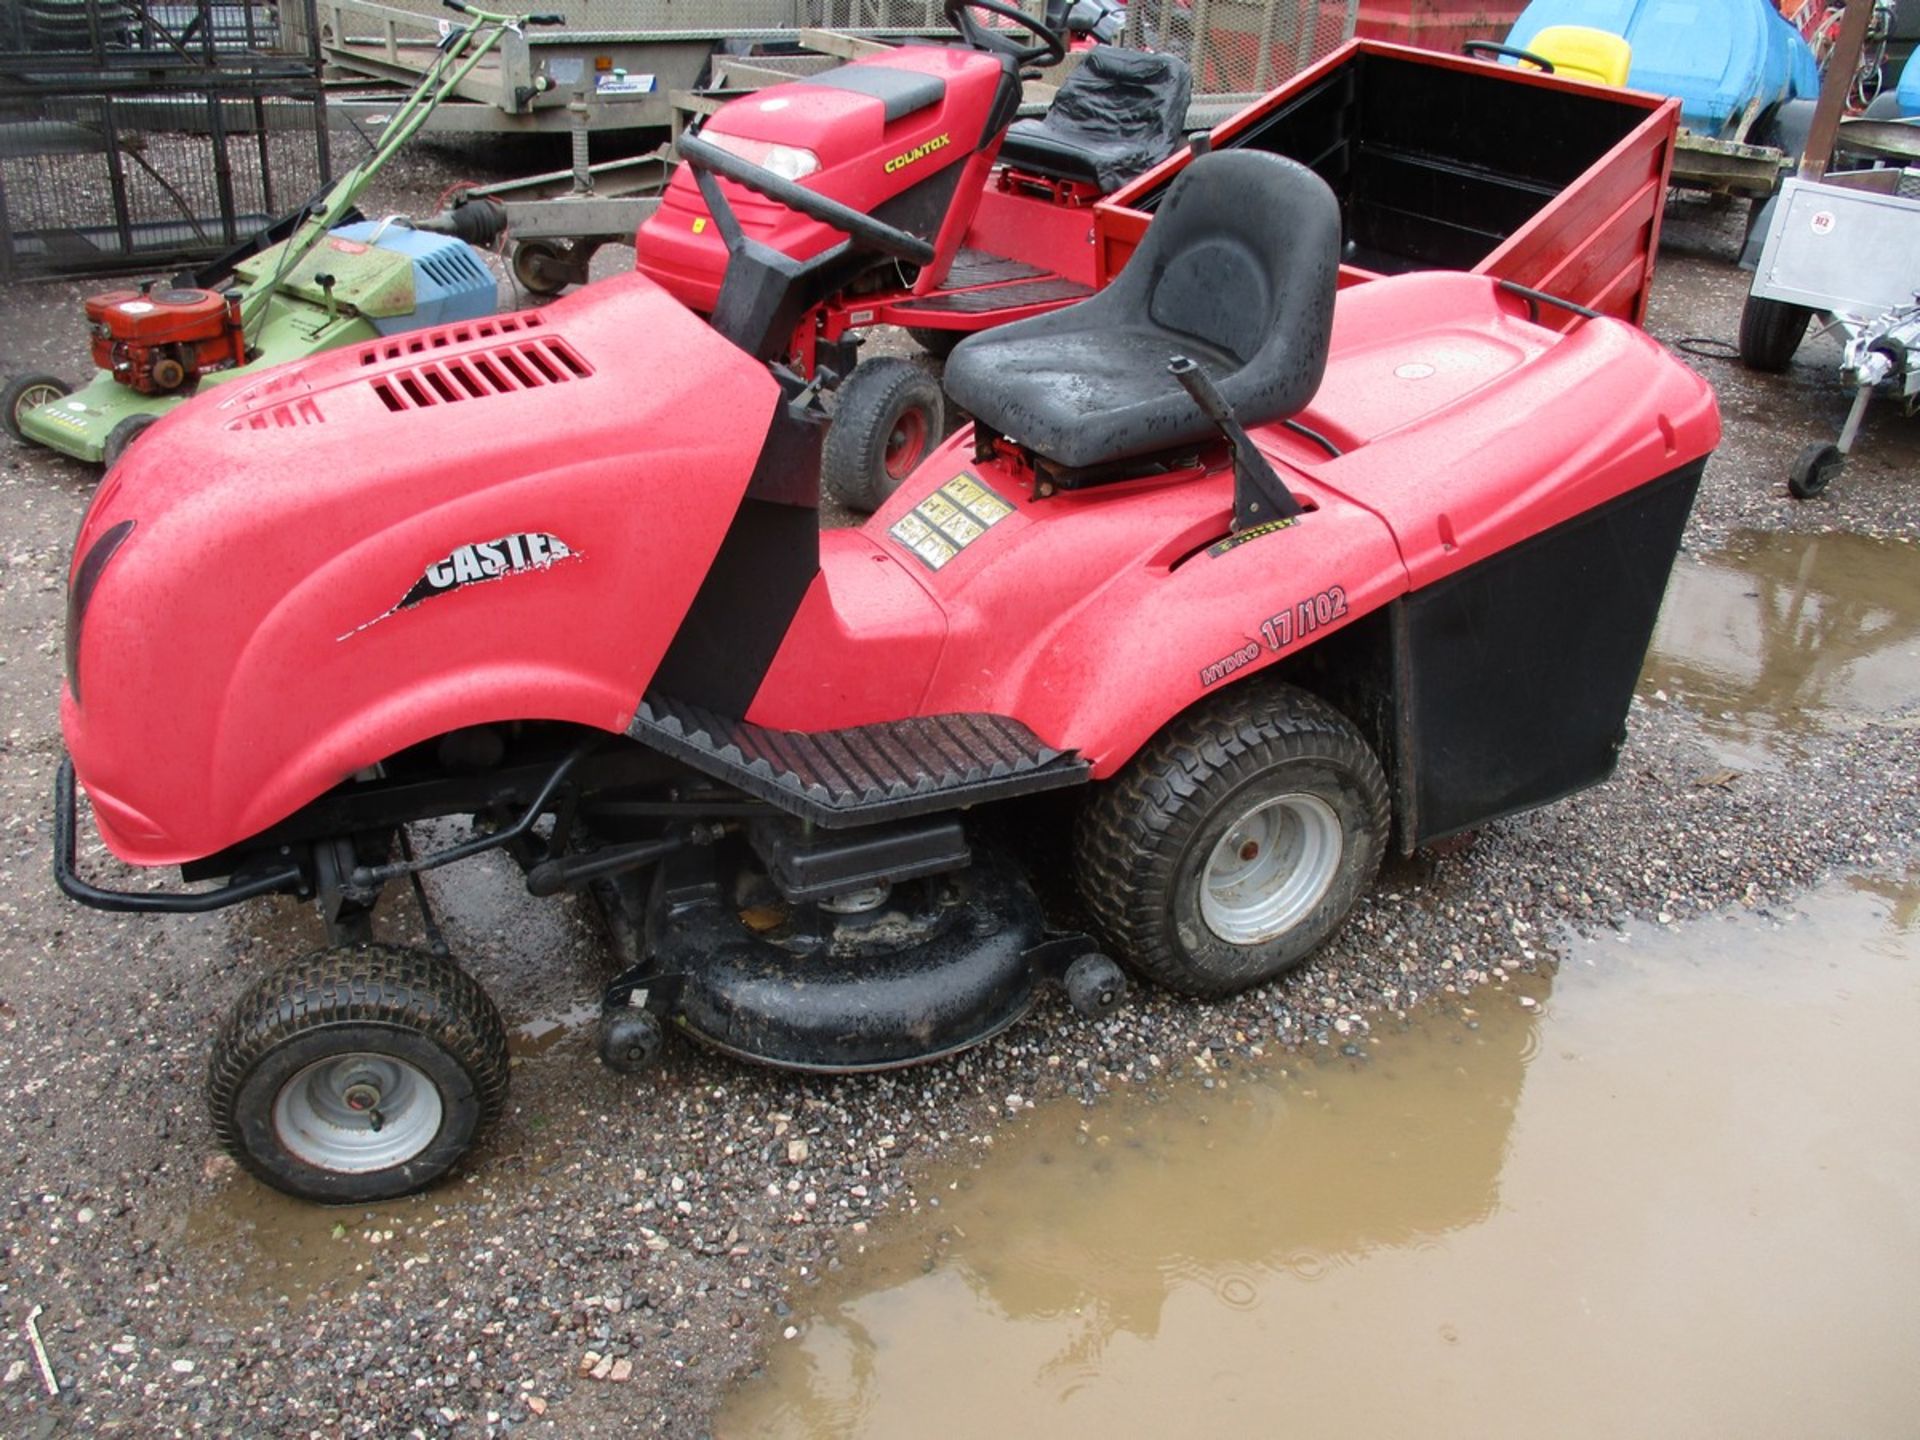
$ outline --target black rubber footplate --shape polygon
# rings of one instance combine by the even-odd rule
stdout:
[[[1090,287],[1056,275],[975,289],[937,291],[931,295],[896,305],[891,309],[900,314],[924,312],[980,314],[1021,306],[1082,299],[1094,293]]]
[[[1052,274],[1047,269],[978,249],[960,249],[948,270],[948,274],[939,289],[950,290],[1042,277]]]
[[[992,801],[1085,782],[1090,766],[1075,754],[1050,748],[1015,718],[990,714],[949,714],[820,732],[781,731],[725,717],[666,697],[651,694],[643,700],[627,734],[689,765],[793,814],[829,828],[850,827]]]

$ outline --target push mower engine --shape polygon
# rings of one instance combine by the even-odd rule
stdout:
[[[239,292],[220,294],[197,287],[109,291],[86,299],[85,310],[91,331],[93,364],[140,394],[153,395],[174,392],[203,374],[245,364],[246,354]]]

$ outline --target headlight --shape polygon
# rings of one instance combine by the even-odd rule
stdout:
[[[715,146],[787,180],[797,181],[821,169],[819,157],[808,149],[730,135],[716,133],[710,128],[700,132],[700,138]]]
[[[130,519],[117,523],[101,534],[88,551],[73,576],[67,602],[65,637],[65,662],[67,682],[76,704],[80,702],[79,665],[79,647],[85,615],[105,567],[132,532],[135,522]]]

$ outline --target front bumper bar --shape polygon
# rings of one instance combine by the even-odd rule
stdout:
[[[76,860],[76,783],[72,760],[63,755],[56,775],[54,801],[54,877],[61,892],[77,902],[105,911],[139,913],[205,913],[274,892],[298,892],[306,886],[299,866],[290,864],[264,874],[231,880],[215,888],[202,891],[118,891],[95,886],[78,876]]]

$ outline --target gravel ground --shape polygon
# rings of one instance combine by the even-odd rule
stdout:
[[[1295,976],[1220,1005],[1140,993],[1121,1017],[1087,1026],[1053,999],[999,1040],[962,1058],[893,1077],[834,1082],[756,1072],[679,1046],[656,1075],[623,1079],[594,1062],[589,1016],[606,966],[596,933],[576,908],[531,902],[502,866],[457,867],[432,878],[450,942],[498,999],[517,1040],[510,1111],[453,1178],[431,1195],[369,1209],[326,1210],[283,1202],[241,1176],[215,1149],[199,1098],[206,1039],[246,976],[322,942],[318,922],[290,904],[196,919],[115,918],[62,903],[48,879],[47,795],[59,750],[55,709],[67,548],[95,483],[90,471],[39,452],[0,448],[0,501],[10,535],[0,559],[0,701],[5,707],[0,905],[12,938],[0,952],[0,1205],[0,1429],[9,1434],[439,1435],[701,1433],[720,1386],[782,1335],[790,1295],[833,1268],[881,1213],[925,1205],[913,1182],[931,1156],[988,1148],[1007,1113],[1060,1094],[1085,1099],[1311,1043],[1365,1049],[1368,1028],[1434,994],[1491,984],[1552,961],[1558,936],[1642,917],[1676,925],[1717,906],[1779,907],[1829,870],[1906,863],[1920,810],[1912,753],[1913,711],[1838,720],[1775,764],[1733,776],[1684,700],[1653,691],[1638,701],[1617,779],[1572,801],[1487,829],[1472,846],[1393,863],[1340,937]],[[1687,534],[1690,550],[1712,550],[1738,529],[1920,536],[1920,430],[1889,407],[1873,411],[1858,459],[1825,500],[1800,506],[1785,499],[1781,468],[1804,440],[1831,435],[1844,409],[1822,340],[1783,377],[1752,377],[1724,360],[1692,360],[1720,387],[1728,428]],[[1738,220],[1688,206],[1675,216],[1650,327],[1661,338],[1733,338],[1745,281],[1729,264]],[[81,373],[78,285],[0,290],[0,369]],[[391,179],[378,207],[422,206],[475,157],[428,154]],[[25,1329],[34,1310],[61,1395],[48,1399]]]

